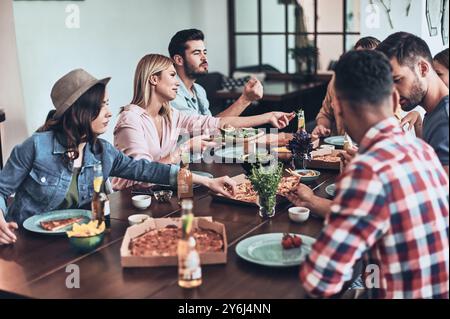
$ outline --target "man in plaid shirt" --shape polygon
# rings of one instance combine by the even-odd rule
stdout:
[[[300,270],[300,279],[305,289],[313,296],[328,297],[341,292],[344,283],[352,278],[352,267],[361,257],[378,272],[371,273],[370,295],[376,298],[449,298],[449,183],[448,178],[433,148],[422,141],[403,132],[393,113],[393,105],[399,101],[399,94],[394,90],[390,63],[382,53],[373,51],[354,51],[343,55],[336,67],[336,79],[337,107],[344,120],[346,130],[359,145],[358,154],[339,178],[336,185],[336,197],[333,202],[315,196],[309,188],[301,185],[289,198],[295,204],[307,207],[326,216],[325,227]]]

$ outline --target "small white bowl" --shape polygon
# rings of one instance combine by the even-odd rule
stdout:
[[[151,204],[151,196],[149,195],[137,195],[132,197],[132,205],[139,209],[143,209],[141,210],[148,208]]]
[[[136,214],[128,217],[129,225],[131,226],[143,223],[143,222],[149,218],[150,218],[150,216],[145,214]]]
[[[304,222],[309,219],[310,211],[308,208],[302,207],[292,207],[288,209],[289,215],[289,217],[292,221],[297,222]]]

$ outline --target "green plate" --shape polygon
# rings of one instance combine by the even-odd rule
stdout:
[[[55,231],[49,231],[44,229],[40,226],[40,222],[61,219],[77,217],[83,217],[83,220],[77,223],[88,223],[91,219],[92,214],[91,211],[78,209],[69,209],[63,210],[53,211],[37,215],[32,216],[25,220],[22,226],[29,231],[42,234],[53,235],[65,235],[67,230],[71,229],[72,225],[68,225],[68,226],[62,229]]]
[[[284,234],[282,233],[271,233],[269,234],[265,234],[253,236],[245,239],[238,243],[236,247],[236,253],[243,259],[250,262],[265,266],[276,267],[290,267],[300,265],[311,251],[311,246],[316,242],[314,238],[305,235],[295,234],[303,239],[301,247],[286,250],[282,248],[281,242]]]
[[[311,182],[319,178],[321,174],[319,171],[307,169],[299,169],[294,171],[300,174],[305,174],[309,172],[314,172],[315,174],[315,176],[313,176],[301,177],[301,182]]]
[[[334,197],[335,195],[336,190],[336,186],[335,184],[331,184],[329,185],[325,188],[325,192],[331,197]]]
[[[328,137],[324,139],[324,141],[325,143],[337,146],[339,146],[343,147],[344,145],[344,136],[331,136],[333,137]]]

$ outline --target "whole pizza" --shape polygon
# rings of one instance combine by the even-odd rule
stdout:
[[[131,240],[129,248],[132,256],[141,256],[145,257],[152,256],[177,256],[178,241],[182,234],[182,230],[175,226],[168,226],[165,228],[152,230],[142,235]],[[198,228],[193,231],[193,235],[196,241],[198,253],[219,252],[223,250],[224,245],[222,235],[212,230],[202,229]]]

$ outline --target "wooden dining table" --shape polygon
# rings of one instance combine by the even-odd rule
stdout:
[[[314,214],[305,222],[300,224],[290,221],[287,210],[290,204],[287,200],[277,205],[275,217],[263,220],[258,214],[258,208],[221,202],[212,198],[205,187],[197,187],[194,191],[194,215],[199,216],[212,216],[213,220],[225,224],[228,243],[227,260],[226,264],[214,265],[202,265],[203,281],[201,286],[191,290],[180,288],[177,283],[177,267],[129,268],[122,268],[121,263],[120,249],[128,224],[128,216],[138,213],[143,213],[155,218],[174,217],[180,216],[180,209],[175,195],[169,203],[158,203],[154,199],[147,210],[138,210],[132,206],[130,189],[113,193],[109,196],[111,209],[111,228],[100,247],[89,253],[81,254],[73,251],[66,236],[51,236],[32,233],[22,228],[17,231],[17,243],[7,246],[0,246],[0,297],[53,298],[159,298],[182,299],[186,298],[213,299],[266,299],[305,298],[306,294],[298,278],[299,267],[275,268],[257,265],[243,260],[235,253],[236,245],[243,239],[260,234],[289,232],[317,237],[323,227],[323,220]],[[191,164],[192,170],[209,172],[216,177],[225,175],[234,176],[244,173],[241,164]],[[335,171],[322,171],[320,177],[308,185],[320,196],[326,197],[325,187],[334,182],[337,175]],[[69,265],[78,265],[80,280],[80,288],[68,288],[66,282],[71,273]]]

